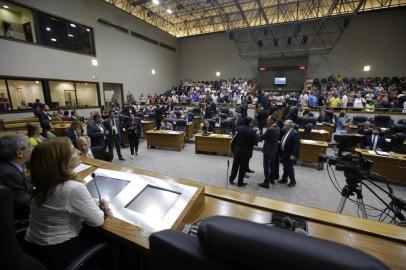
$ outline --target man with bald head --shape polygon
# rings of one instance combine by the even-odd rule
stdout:
[[[111,162],[113,158],[113,154],[106,152],[105,147],[101,146],[97,146],[91,147],[89,137],[85,136],[80,136],[76,141],[77,148],[79,149],[81,157],[82,156],[89,157],[97,159],[106,161]]]
[[[281,149],[282,153],[281,155],[283,167],[283,173],[282,180],[278,183],[287,183],[287,179],[290,179],[289,187],[292,187],[296,185],[296,182],[294,170],[294,166],[299,158],[300,152],[300,140],[298,132],[293,128],[294,124],[292,120],[285,120],[283,130],[284,130],[284,134],[281,140]]]

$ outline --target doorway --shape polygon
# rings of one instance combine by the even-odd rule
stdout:
[[[120,110],[123,108],[123,102],[124,104],[123,97],[123,84],[117,83],[107,83],[103,82],[103,90],[104,98],[105,110],[107,111],[111,110],[114,104],[119,106]]]

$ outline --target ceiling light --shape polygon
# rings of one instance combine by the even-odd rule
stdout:
[[[56,42],[58,40],[55,38],[51,38],[51,41]]]
[[[166,11],[168,14],[172,14],[174,12],[170,9],[168,9]]]
[[[75,37],[71,34],[68,34],[68,37]]]
[[[76,28],[76,25],[72,23],[69,25],[74,28]]]
[[[90,29],[88,28],[85,30],[88,32],[90,32]]]
[[[35,81],[36,85],[37,84],[41,83],[39,81]]]
[[[51,28],[50,27],[46,27],[46,31],[51,31]]]
[[[98,60],[96,59],[92,59],[92,61],[91,61],[93,66],[98,66]]]
[[[371,68],[368,64],[367,66],[363,66],[365,67],[363,68],[364,72],[369,72]]]
[[[3,8],[8,9],[9,9],[9,6],[5,5],[3,5]]]
[[[152,0],[152,4],[157,5],[161,4],[160,3],[159,0]]]
[[[217,77],[220,77],[221,75],[220,71],[217,71],[216,74]]]
[[[151,72],[152,75],[155,75],[156,74],[156,70],[154,69],[152,69]]]

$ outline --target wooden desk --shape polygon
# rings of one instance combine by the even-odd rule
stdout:
[[[309,235],[336,242],[359,249],[381,260],[392,269],[405,269],[404,259],[406,252],[406,228],[381,223],[309,207],[284,202],[206,185],[205,190],[204,207],[190,212],[194,215],[185,216],[178,227],[180,229],[184,223],[192,223],[210,216],[217,215],[230,216],[262,223],[270,222],[270,212],[279,212],[291,214],[308,220]],[[137,227],[119,220],[113,217],[107,217],[103,229],[119,237],[127,240],[131,243],[148,251],[148,233]],[[173,181],[194,186],[200,185],[192,181],[161,175],[143,170],[83,157],[82,161],[95,167],[87,169],[79,174],[79,178],[83,179],[98,167],[113,170],[122,171],[155,177],[169,181]]]
[[[194,116],[194,132],[196,133],[200,131],[200,127],[202,120],[202,116]]]
[[[215,133],[218,134],[222,134],[221,129],[221,127],[219,126],[215,126]]]
[[[155,127],[155,122],[153,121],[146,121],[142,120],[141,123],[141,125],[143,133],[143,137],[145,138],[146,132],[150,130],[153,130]]]
[[[148,148],[155,147],[176,148],[180,151],[184,148],[185,143],[184,138],[184,132],[178,131],[156,130],[151,130],[146,132],[147,146]]]
[[[303,140],[302,138],[301,142],[300,155],[300,159],[302,162],[313,163],[317,163],[318,165],[318,169],[322,171],[324,164],[324,162],[319,162],[317,157],[321,154],[326,154],[326,150],[328,146],[328,143],[320,141],[310,140]]]
[[[320,130],[324,130],[328,132],[329,132],[329,141],[333,140],[332,139],[332,135],[334,134],[335,130],[335,126],[334,124],[326,123],[317,123],[316,125],[316,129]]]
[[[362,153],[362,155],[374,162],[373,167],[372,165],[371,172],[379,174],[385,177],[389,181],[395,182],[397,183],[406,184],[406,155],[396,153],[392,156],[383,156],[379,155],[374,151],[364,149],[356,148],[355,151]]]
[[[21,134],[22,135],[27,135],[27,130],[15,130],[13,131],[0,131],[0,137],[6,136],[9,135]]]
[[[358,126],[350,124],[351,125],[347,125],[346,127],[347,131],[347,133],[353,134],[358,132]]]
[[[329,142],[330,140],[330,134],[329,132],[324,130],[320,130],[312,129],[311,134],[312,132],[312,139],[318,141]],[[305,129],[300,128],[299,131],[300,137],[303,138],[304,130]]]
[[[186,129],[187,133],[186,135],[188,139],[193,138],[193,123],[189,122],[188,124],[187,122],[187,127]]]
[[[200,133],[199,133],[195,135],[195,153],[205,152],[208,153],[218,153],[226,155],[228,155],[229,151],[229,147],[232,137],[232,136],[224,134],[211,134],[207,136],[204,136]]]
[[[56,124],[52,123],[51,126],[51,127],[53,130],[56,136],[64,136],[64,131],[65,129],[70,127],[70,123]]]

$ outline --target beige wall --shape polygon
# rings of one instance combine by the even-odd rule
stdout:
[[[8,84],[11,97],[11,101],[14,109],[18,109],[19,108],[23,109],[28,107],[28,103],[34,103],[36,98],[38,98],[43,101],[44,99],[42,85],[33,81],[24,81],[12,80],[8,80]],[[25,101],[25,107],[21,102]]]

